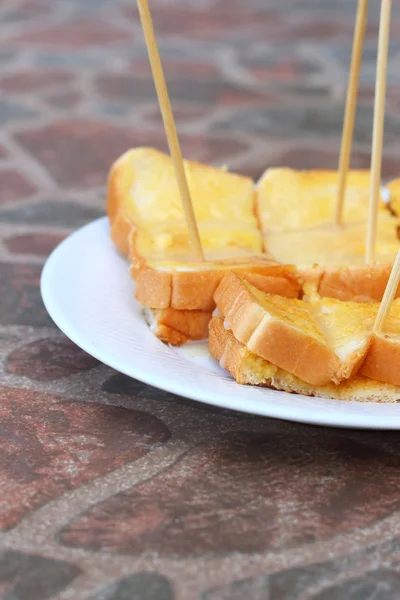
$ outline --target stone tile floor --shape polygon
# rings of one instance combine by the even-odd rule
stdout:
[[[111,162],[130,145],[146,144],[166,148],[134,0],[0,0],[0,390],[3,438],[0,513],[3,552],[0,556],[0,597],[7,600],[179,600],[306,599],[387,600],[400,598],[400,439],[399,434],[322,429],[252,417],[204,407],[151,388],[111,371],[72,345],[53,325],[40,300],[39,279],[44,257],[72,230],[104,213],[105,175]],[[332,167],[336,166],[356,0],[152,0],[153,12],[185,154],[191,158],[227,165],[257,177],[267,164],[300,167]],[[400,1],[394,0],[383,176],[400,175]],[[366,168],[369,163],[378,7],[378,0],[372,3],[361,88],[362,102],[356,127],[354,165]]]

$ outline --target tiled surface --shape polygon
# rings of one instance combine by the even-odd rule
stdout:
[[[72,345],[52,324],[39,297],[39,277],[45,256],[72,230],[104,213],[105,172],[113,159],[130,145],[146,144],[166,148],[134,0],[0,0],[0,397],[4,440],[0,486],[0,520],[4,552],[0,555],[0,597],[7,600],[243,600],[321,600],[388,600],[400,598],[400,439],[399,434],[326,430],[218,411],[163,393],[111,371]],[[257,177],[266,165],[335,167],[337,159],[355,0],[151,0],[185,155],[191,158],[227,165]],[[400,1],[394,0],[384,176],[400,175]],[[369,165],[378,0],[371,7],[354,156],[355,166]]]

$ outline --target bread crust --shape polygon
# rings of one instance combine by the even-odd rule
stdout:
[[[147,154],[150,159],[154,149],[130,149],[113,164],[108,176],[107,207],[111,228],[111,237],[121,252],[135,259],[130,271],[136,280],[136,298],[151,309],[156,323],[154,333],[163,341],[176,345],[207,337],[209,323],[215,304],[214,295],[226,273],[227,267],[222,261],[220,269],[213,264],[209,270],[205,264],[198,270],[173,269],[167,270],[156,268],[141,260],[136,241],[138,229],[130,199],[130,191],[135,180],[134,157]],[[313,285],[321,296],[360,302],[381,301],[392,265],[380,265],[349,267],[331,267],[319,265],[304,269],[284,265],[270,264],[262,265],[259,261],[243,266],[240,260],[230,265],[230,269],[264,292],[295,298],[303,296],[301,286]],[[252,350],[261,356],[272,356],[293,373],[317,385],[321,384],[335,367],[327,353],[320,345],[301,336],[298,331],[290,332],[278,322],[271,320],[261,325],[263,315],[255,303],[250,305],[242,295],[229,319]],[[400,357],[395,343],[376,337],[373,341],[361,371],[367,377],[400,385],[400,380],[396,367]],[[393,214],[400,215],[400,180],[396,180],[387,185],[391,195],[389,207]],[[332,172],[300,174],[306,188],[314,177],[332,178]],[[361,358],[353,364],[352,372],[341,375],[352,377],[363,362]],[[232,299],[231,309],[241,292],[235,292],[233,285],[231,293]],[[365,181],[365,173],[354,172],[355,181]],[[197,165],[201,168],[209,168],[204,165]]]
[[[108,174],[107,189],[107,197],[106,206],[111,228],[111,238],[121,252],[128,256],[130,252],[129,244],[129,240],[135,227],[135,223],[131,218],[128,211],[125,210],[125,201],[129,196],[129,190],[132,184],[133,176],[132,170],[128,168],[128,162],[133,150],[129,150],[118,158],[113,164]]]
[[[247,360],[250,354],[244,345],[237,341],[232,332],[225,329],[223,323],[223,318],[213,317],[210,323],[209,332],[209,350],[211,355],[220,362],[220,366],[226,369],[238,383],[267,387],[292,393],[302,394],[308,396],[317,396],[323,398],[350,401],[395,402],[400,401],[400,388],[393,385],[383,383],[359,375],[338,385],[331,383],[324,386],[313,386],[253,355],[251,365],[246,367]],[[256,374],[251,367],[256,360],[262,375]]]
[[[154,310],[146,308],[146,317],[154,334],[163,342],[178,346],[190,341],[206,339],[208,336],[208,327],[212,314],[200,311],[180,310],[176,310],[171,308]]]
[[[247,384],[245,373],[241,370],[241,363],[244,351],[244,346],[237,342],[232,333],[224,328],[222,318],[213,317],[210,322],[209,327],[209,334],[208,343],[211,356],[219,361],[221,368],[225,369],[231,373],[238,383]]]
[[[340,360],[323,341],[312,335],[295,328],[286,320],[278,319],[271,315],[263,308],[243,281],[234,273],[228,273],[223,279],[214,296],[218,308],[225,319],[225,326],[232,331],[236,339],[245,345],[250,351],[277,366],[314,385],[323,385],[331,381],[340,368]]]
[[[172,162],[169,155],[148,147],[137,147],[129,150],[113,163],[108,176],[107,210],[110,220],[112,238],[120,250],[132,258],[163,258],[167,256],[190,260],[192,251]],[[194,161],[185,160],[184,164],[193,204],[205,253],[213,256],[225,251],[225,247],[232,248],[232,253],[261,252],[263,246],[255,211],[255,191],[251,178]]]
[[[264,319],[254,332],[247,344],[248,349],[252,352],[305,381],[314,385],[323,385],[331,382],[340,367],[340,361],[327,346],[315,339],[289,327],[284,323],[275,320],[269,321]]]
[[[391,265],[368,265],[356,267],[334,267],[324,268],[317,266],[306,269],[296,269],[292,266],[278,265],[236,267],[232,264],[231,270],[263,292],[293,298],[301,297],[306,286],[314,286],[321,297],[329,297],[344,301],[367,302],[381,302],[391,270]],[[181,310],[195,310],[212,311],[215,306],[213,295],[219,284],[227,272],[227,268],[222,265],[220,269],[188,270],[165,270],[149,267],[145,261],[132,263],[131,274],[136,280],[136,297],[138,301],[153,308],[175,308]],[[395,296],[400,298],[400,287]]]
[[[152,308],[172,308],[180,310],[199,310],[211,312],[215,307],[214,292],[229,268],[225,265],[214,264],[209,270],[206,265],[196,270],[163,270],[150,267],[144,262],[140,264],[135,263],[131,270],[131,274],[136,280],[136,300]],[[232,262],[232,271],[240,274],[256,287],[266,292],[294,298],[299,296],[301,288],[293,267],[267,264],[263,266],[258,265],[243,267]]]
[[[400,349],[399,338],[394,338],[386,333],[380,333],[373,336],[370,348],[365,360],[361,368],[360,373],[368,378],[398,386],[400,386]]]
[[[382,298],[391,272],[392,265],[377,265],[365,265],[357,267],[329,267],[325,268],[318,286],[318,291],[321,296],[335,298],[344,301],[369,302],[375,301],[379,302]],[[400,296],[400,290],[397,291],[396,297]]]

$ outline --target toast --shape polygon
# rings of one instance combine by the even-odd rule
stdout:
[[[229,272],[221,282],[215,293],[215,300],[220,313],[225,319],[225,327],[231,330],[236,339],[246,346],[248,350],[280,368],[313,385],[324,385],[332,381],[337,384],[344,379],[352,377],[359,369],[365,357],[371,342],[371,335],[361,319],[353,321],[352,315],[345,304],[337,300],[313,298],[309,300],[299,299],[290,299],[263,293],[235,274]],[[360,309],[361,305],[353,304]]]
[[[192,310],[177,310],[172,308],[162,309],[152,309],[144,306],[143,310],[145,319],[149,326],[152,333],[162,341],[174,345],[181,345],[191,340],[194,341],[208,338],[208,329],[212,314],[207,312]]]
[[[297,232],[331,225],[334,221],[337,189],[338,185],[338,171],[320,170],[299,171],[288,168],[271,168],[266,170],[257,183],[257,211],[261,228],[263,235],[286,232]],[[344,205],[343,222],[348,225],[367,221],[368,213],[370,182],[370,172],[366,170],[352,170],[348,172]],[[386,203],[382,200],[379,208],[383,212],[387,210]]]
[[[185,263],[161,262],[152,261],[132,266],[131,273],[136,281],[136,297],[139,302],[151,308],[164,309],[169,307],[180,310],[199,310],[211,312],[215,309],[214,293],[219,283],[226,273],[231,271],[240,274],[258,288],[267,292],[295,298],[299,296],[301,288],[296,275],[295,269],[289,265],[279,265],[265,255],[244,260],[235,260],[215,262],[193,263],[189,264]]]
[[[340,233],[328,224],[332,218],[337,174],[331,171],[296,172],[290,169],[270,169],[265,173],[256,187],[249,178],[186,160],[185,167],[206,260],[203,264],[192,262],[191,247],[171,160],[169,156],[150,148],[136,148],[128,151],[115,162],[109,174],[107,204],[112,238],[120,250],[130,258],[132,275],[136,280],[136,297],[151,313],[154,333],[164,341],[175,344],[206,334],[204,324],[214,308],[213,293],[227,270],[237,272],[262,291],[297,298],[302,294],[302,286],[312,285],[322,295],[344,300],[369,301],[381,300],[387,282],[394,255],[399,245],[397,238],[397,220],[394,209],[388,210],[388,203],[381,203],[378,236],[379,264],[366,267],[362,264],[364,251],[363,242],[370,177],[368,171],[353,171],[349,173],[345,215],[347,225]],[[394,201],[396,185],[393,181],[390,193]]]
[[[375,381],[400,386],[400,299],[394,300],[382,331],[376,334],[372,331],[379,308],[379,303],[344,302],[336,299],[319,297],[315,292],[305,295],[303,299],[291,299],[264,294],[233,273],[227,273],[215,292],[215,300],[226,330],[230,330],[237,341],[246,346],[248,351],[281,369],[314,386],[326,385],[330,383],[340,384],[345,380],[351,380],[358,374]]]
[[[371,346],[362,367],[360,372],[367,377],[380,381],[390,383],[394,385],[400,385],[400,298],[392,302],[389,314],[384,323],[381,331],[373,334]],[[375,315],[366,320],[367,327],[371,327],[371,322],[375,319]]]
[[[347,224],[339,228],[332,224],[328,224],[311,229],[276,233],[268,233],[264,236],[265,248],[278,262],[285,264],[289,262],[304,270],[316,263],[325,267],[346,266],[357,267],[364,266],[365,262],[367,227],[367,221]],[[375,264],[382,265],[391,265],[400,245],[398,234],[399,220],[387,211],[380,211],[378,215]],[[293,253],[293,248],[297,249]]]
[[[369,171],[350,171],[348,175],[344,213],[343,226],[339,228],[333,225],[338,179],[338,173],[334,171],[296,171],[292,169],[268,169],[258,182],[256,199],[258,215],[264,243],[264,249],[280,263],[284,264],[289,260],[297,268],[299,280],[303,285],[312,282],[321,296],[361,302],[381,300],[386,286],[395,255],[400,246],[399,237],[400,222],[397,216],[396,190],[400,188],[399,180],[395,180],[382,189],[381,201],[379,205],[375,264],[365,266],[365,244],[369,198],[370,176]]]
[[[111,225],[111,237],[121,251],[132,259],[192,261],[192,250],[171,158],[167,155],[151,148],[137,148],[128,151],[113,164],[108,179],[107,210]],[[250,178],[191,161],[184,161],[185,169],[201,240],[206,258],[210,260],[258,253],[262,251],[262,240],[255,212],[255,194],[253,182]]]
[[[204,339],[208,337],[208,324],[215,306],[213,295],[220,281],[229,270],[243,275],[258,288],[272,293],[295,298],[299,296],[301,289],[293,267],[277,265],[274,261],[269,260],[266,256],[254,257],[250,263],[245,260],[230,261],[215,263],[192,263],[150,262],[132,265],[132,274],[136,280],[136,298],[145,308],[148,322],[152,322],[151,331],[163,341],[175,345],[180,345],[190,340]]]
[[[390,384],[384,384],[361,375],[357,375],[337,385],[331,383],[321,386],[311,385],[254,354],[235,338],[232,331],[225,329],[223,319],[218,317],[213,317],[210,323],[209,334],[209,347],[210,353],[216,360],[220,362],[220,366],[228,371],[238,383],[271,388],[288,392],[330,399],[353,401],[396,402],[400,400],[400,388]]]
[[[291,257],[290,262],[303,268],[317,264],[323,266],[353,266],[363,265],[365,260],[365,242],[367,226],[370,186],[370,171],[350,171],[348,174],[342,227],[334,227],[334,217],[338,179],[338,173],[334,171],[299,171],[284,169],[268,169],[262,176],[257,185],[257,211],[264,242],[264,248],[279,262],[286,264]],[[389,208],[385,192],[390,194],[389,188],[383,190],[378,212],[378,222],[376,252],[376,264],[391,264],[399,247],[398,230],[400,222]],[[392,189],[396,189],[396,180],[390,184]]]

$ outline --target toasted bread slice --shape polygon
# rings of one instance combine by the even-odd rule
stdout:
[[[179,260],[192,260],[192,250],[172,163],[169,156],[150,148],[137,148],[127,152],[114,163],[109,174],[107,207],[111,225],[112,238],[123,253],[144,259]],[[253,181],[249,178],[194,162],[184,161],[187,178],[204,252],[207,258],[223,257],[257,253],[262,251],[262,240],[255,214],[255,195]]]
[[[392,304],[390,312],[383,326],[382,331],[373,335],[370,349],[367,355],[360,372],[364,375],[378,381],[386,382],[395,385],[400,385],[400,299],[396,299]],[[367,320],[366,318],[367,326],[371,327],[376,315],[374,314]]]
[[[156,309],[174,308],[180,310],[199,310],[211,312],[216,307],[213,297],[215,290],[222,278],[229,270],[242,275],[256,287],[264,291],[289,297],[298,297],[301,289],[293,267],[280,265],[265,255],[248,259],[199,263],[179,263],[168,261],[152,261],[139,264],[135,263],[132,268],[132,275],[136,280],[136,298],[143,304]]]
[[[320,296],[339,299],[343,301],[368,302],[381,302],[391,271],[392,263],[385,265],[373,264],[353,267],[349,266],[338,267],[338,266],[327,267],[323,269],[316,267],[312,269],[298,269],[299,279],[302,283],[306,282],[313,283],[318,289]],[[396,292],[396,296],[400,296],[400,289]]]
[[[181,345],[191,340],[201,340],[208,338],[208,326],[213,313],[193,310],[178,310],[170,308],[164,309],[152,309],[144,306],[144,314],[151,331],[162,341],[174,345]]]
[[[361,369],[361,374],[372,379],[400,386],[400,327],[399,333],[395,334],[391,333],[380,333],[373,336],[371,347]]]
[[[208,335],[208,325],[215,305],[213,294],[220,281],[229,269],[242,274],[257,288],[289,297],[298,297],[301,289],[293,268],[281,266],[270,260],[265,255],[261,257],[254,257],[249,265],[246,260],[229,261],[216,263],[183,263],[163,262],[135,263],[132,267],[132,273],[136,280],[136,298],[146,307],[145,311],[153,333],[162,341],[175,345],[179,345],[191,340],[205,339]]]
[[[311,305],[314,319],[323,333],[331,349],[340,360],[341,365],[334,378],[335,384],[354,376],[360,369],[370,348],[372,340],[371,322],[377,313],[379,304],[364,304],[352,302],[344,302],[335,299],[314,297],[306,299]]]
[[[264,248],[279,262],[286,264],[290,257],[290,262],[298,267],[306,280],[316,276],[315,265],[320,265],[322,275],[327,268],[346,275],[345,266],[357,271],[361,267],[360,279],[364,275],[365,247],[369,198],[370,176],[369,171],[350,171],[348,177],[344,210],[343,225],[340,229],[333,225],[338,179],[338,173],[333,171],[297,171],[290,169],[268,169],[257,184],[257,208],[264,241]],[[375,264],[379,265],[390,266],[400,246],[398,233],[400,221],[389,208],[386,196],[391,190],[383,188],[381,202],[379,208]],[[331,280],[331,289],[335,296],[339,298],[343,287],[348,288],[345,275],[340,282],[337,276]],[[381,271],[379,266],[374,265],[369,268],[372,279],[379,278]],[[356,286],[355,294],[360,295]]]
[[[302,231],[332,224],[334,219],[338,181],[338,172],[325,170],[299,171],[287,168],[272,168],[265,171],[257,185],[257,209],[263,234],[271,233]],[[370,172],[365,170],[353,170],[348,173],[343,221],[347,224],[367,222],[370,181]],[[380,207],[383,211],[385,207],[383,200]]]
[[[249,351],[244,344],[240,343],[229,330],[225,329],[222,318],[213,317],[210,323],[209,334],[209,349],[212,356],[220,362],[221,367],[227,370],[238,383],[266,387],[309,396],[316,396],[329,399],[360,401],[389,402],[396,402],[400,400],[400,388],[390,384],[386,384],[358,375],[337,385],[331,383],[321,386],[314,386],[279,368]]]
[[[358,372],[374,380],[400,386],[400,300],[395,300],[392,305],[390,313],[384,324],[382,332],[373,333],[373,327],[379,308],[379,303],[365,303],[343,302],[339,300],[324,299],[314,301],[314,310],[331,348],[342,359],[345,369],[347,365],[346,379]],[[347,359],[343,354],[347,353]]]
[[[265,235],[265,245],[270,254],[279,262],[283,264],[290,262],[303,269],[317,263],[325,267],[334,266],[346,267],[364,266],[365,262],[367,222],[359,223],[345,224],[342,228],[338,228],[331,224],[318,227],[306,231],[302,230],[269,234]],[[381,211],[378,216],[376,251],[375,263],[382,265],[392,264],[400,245],[398,234],[399,220],[387,212]]]
[[[231,329],[236,339],[246,345],[247,349],[275,365],[314,385],[323,385],[335,379],[341,368],[340,360],[329,347],[325,337],[316,323],[311,310],[311,305],[303,300],[286,298],[263,293],[234,273],[228,273],[221,282],[214,295],[217,306],[225,320],[226,329]]]
[[[400,298],[394,301],[382,332],[373,335],[373,327],[380,303],[343,302],[335,299],[321,298],[314,294],[307,296],[303,300],[286,298],[264,294],[233,273],[228,273],[221,282],[214,295],[217,306],[224,319],[225,328],[232,331],[235,338],[251,352],[286,371],[313,385],[324,385],[331,382],[338,384],[347,379],[352,379],[358,373],[377,381],[400,386]]]
[[[315,292],[306,294],[303,300],[286,299],[264,294],[256,290],[237,275],[230,273],[224,277],[215,293],[215,300],[220,312],[225,318],[225,324],[239,341],[245,344],[249,350],[281,368],[314,385],[322,385],[330,381],[337,383],[354,376],[361,367],[371,344],[373,322],[378,310],[378,304],[345,303],[335,299],[321,298]],[[279,332],[280,338],[275,339],[275,331]],[[320,345],[315,345],[315,337],[319,340]],[[327,348],[334,357],[327,353]]]

